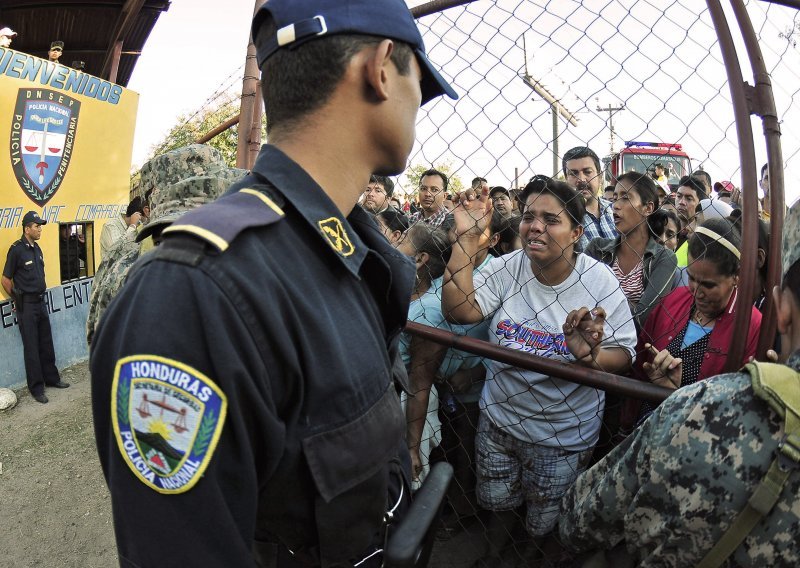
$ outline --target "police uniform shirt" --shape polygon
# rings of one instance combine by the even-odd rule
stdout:
[[[392,359],[386,349],[404,326],[414,277],[414,265],[389,245],[370,216],[357,206],[346,219],[307,173],[276,148],[264,145],[252,173],[215,202],[187,214],[166,233],[164,244],[138,262],[98,328],[91,355],[94,421],[99,454],[112,496],[116,536],[122,565],[151,566],[252,566],[261,542],[276,537],[299,556],[320,561],[323,566],[350,565],[377,540],[390,486],[407,485],[405,422],[392,380]],[[227,411],[218,433],[206,413],[197,427],[199,408],[216,402]],[[193,442],[183,443],[183,463],[178,472],[164,460],[180,460],[180,436],[175,426],[194,431]],[[188,390],[207,395],[205,402]]]
[[[43,255],[40,246],[35,242],[31,244],[23,237],[13,243],[9,249],[5,266],[2,275],[13,280],[14,288],[22,293],[41,294],[46,290]]]

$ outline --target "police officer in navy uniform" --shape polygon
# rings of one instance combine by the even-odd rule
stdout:
[[[161,245],[138,261],[97,329],[91,352],[93,411],[99,455],[111,494],[119,555],[122,566],[379,566],[388,524],[400,518],[409,498],[409,460],[404,435],[405,423],[392,373],[398,335],[405,323],[414,276],[414,265],[390,246],[370,216],[356,204],[371,174],[390,175],[402,172],[413,144],[416,114],[421,104],[443,94],[457,96],[427,59],[420,34],[403,0],[270,0],[256,13],[252,29],[262,75],[270,144],[263,147],[251,173],[215,202],[186,213],[163,232]]]
[[[2,285],[7,294],[13,298],[23,345],[28,388],[34,399],[41,403],[47,403],[48,399],[45,393],[45,386],[60,388],[68,388],[69,384],[61,380],[55,364],[55,356],[51,330],[45,297],[46,285],[42,250],[36,242],[41,238],[42,227],[47,222],[40,218],[36,212],[30,211],[23,216],[23,236],[13,243],[9,249],[2,276]]]

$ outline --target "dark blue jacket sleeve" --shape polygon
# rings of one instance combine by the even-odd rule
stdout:
[[[251,551],[256,530],[259,483],[274,471],[284,443],[284,427],[277,416],[272,389],[266,379],[267,366],[235,299],[199,268],[156,260],[133,274],[107,310],[92,346],[91,361],[93,408],[96,439],[101,462],[112,497],[114,524],[122,566],[238,566],[255,566]],[[150,487],[134,474],[115,431],[116,424],[112,412],[115,374],[121,358],[151,355],[199,371],[219,388],[227,399],[227,413],[215,448],[209,452],[204,473],[189,490],[175,494],[163,494]]]

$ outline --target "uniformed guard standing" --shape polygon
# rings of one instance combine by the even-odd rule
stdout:
[[[2,285],[6,293],[13,298],[23,345],[28,388],[34,399],[41,403],[47,403],[48,399],[45,393],[45,386],[60,388],[68,388],[69,384],[61,380],[55,364],[55,356],[51,330],[45,297],[46,288],[43,253],[36,242],[41,238],[42,226],[47,222],[40,218],[36,212],[30,211],[23,216],[23,236],[13,243],[9,249],[2,277]]]
[[[428,61],[417,26],[402,0],[269,0],[254,17],[253,35],[262,72],[270,144],[264,146],[251,173],[217,201],[190,212],[164,231],[162,245],[137,262],[97,329],[91,352],[93,412],[99,454],[111,494],[119,556],[123,566],[379,566],[388,518],[398,519],[407,504],[410,474],[404,420],[392,374],[397,338],[405,322],[414,274],[413,265],[390,246],[370,216],[356,204],[371,175],[401,173],[413,144],[416,114],[421,104],[441,94],[456,95]]]

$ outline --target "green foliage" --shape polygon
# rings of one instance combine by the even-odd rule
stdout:
[[[221,124],[238,114],[240,109],[240,100],[238,96],[229,95],[212,104],[201,108],[195,112],[180,116],[161,142],[153,146],[147,160],[165,152],[191,144]],[[238,128],[235,124],[206,143],[219,150],[227,164],[231,167],[236,167],[238,135]],[[262,112],[262,139],[266,139],[266,119]]]
[[[448,176],[449,182],[447,192],[452,194],[464,191],[465,187],[458,175],[453,173],[453,166],[448,160],[434,165],[416,164],[407,168],[405,175],[408,180],[410,189],[415,193],[419,185],[423,173],[429,169],[433,168],[443,173]]]

